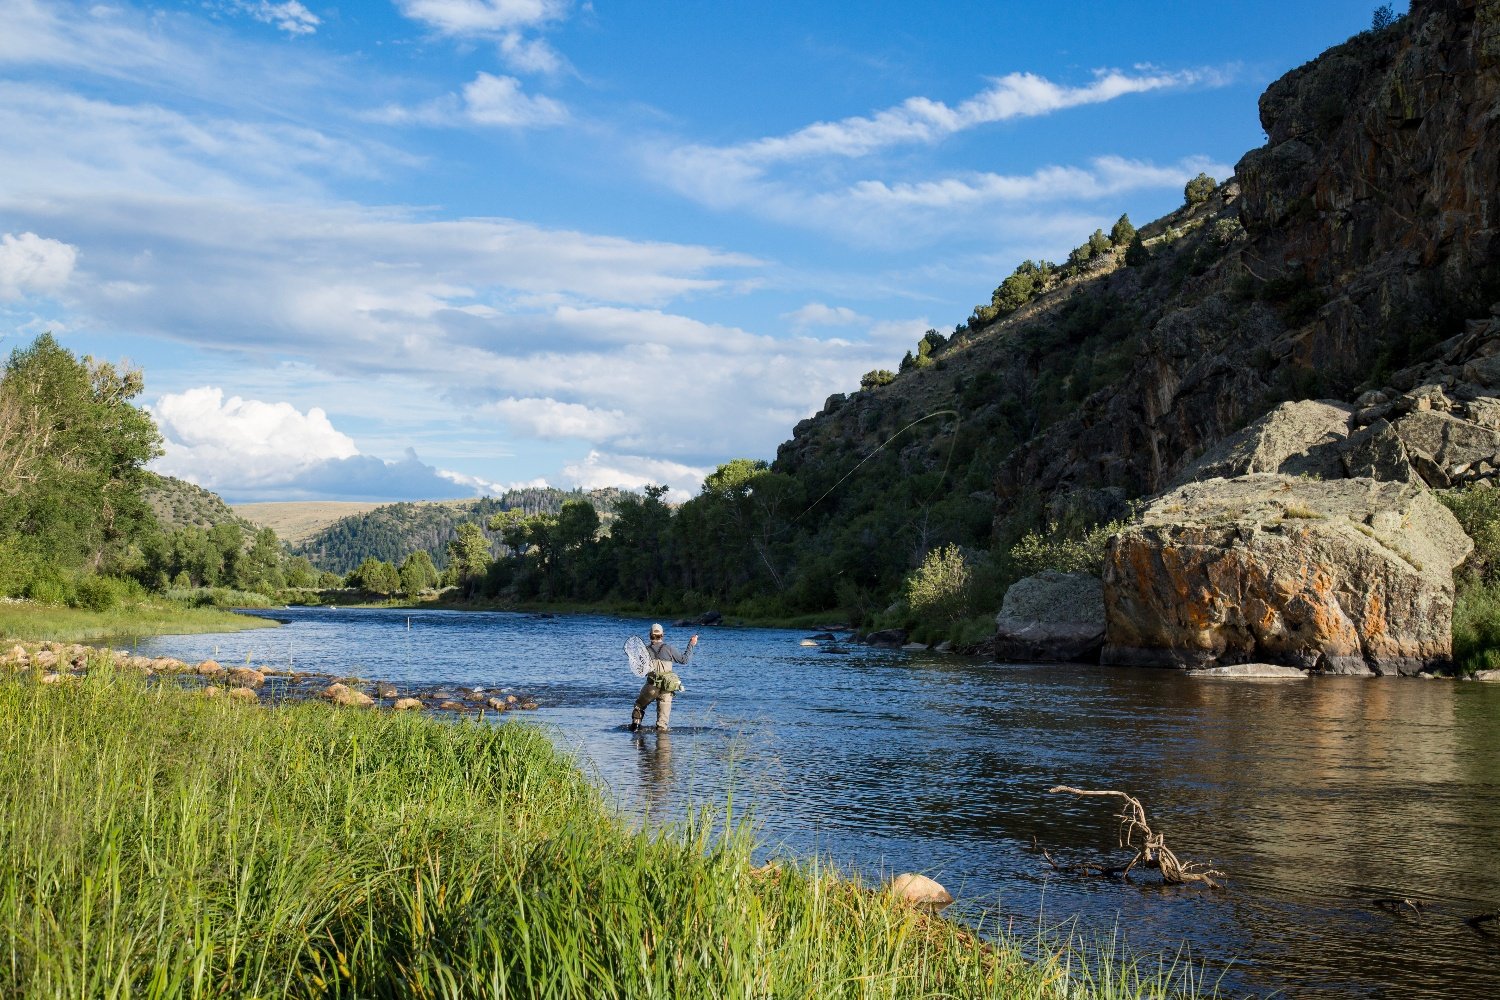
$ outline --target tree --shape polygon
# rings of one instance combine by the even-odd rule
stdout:
[[[1021,308],[1043,290],[1054,268],[1049,261],[1036,262],[1027,259],[992,292],[992,305],[999,315],[1007,315]]]
[[[472,596],[476,585],[483,577],[491,560],[488,540],[479,525],[471,521],[464,521],[457,526],[457,537],[448,543],[449,566],[454,569],[458,585],[464,588],[465,596]]]
[[[20,577],[43,565],[66,571],[108,569],[154,521],[141,495],[147,478],[143,465],[160,453],[160,437],[149,417],[130,402],[144,387],[141,373],[85,357],[80,360],[59,345],[50,334],[43,334],[26,348],[13,351],[0,378],[0,564],[5,564],[6,589],[15,589]]]
[[[1130,267],[1137,267],[1150,262],[1151,254],[1138,232],[1131,240],[1127,246],[1124,259],[1125,264]]]
[[[890,384],[896,378],[895,374],[887,370],[872,370],[861,377],[860,385],[862,390],[868,391],[877,387]]]
[[[1184,190],[1185,204],[1190,207],[1203,203],[1212,195],[1217,186],[1217,181],[1205,173],[1200,173],[1186,184]]]
[[[309,559],[304,556],[295,556],[286,562],[285,567],[286,582],[289,587],[307,589],[319,587],[319,573],[312,565]]]
[[[425,550],[419,549],[409,554],[403,562],[399,570],[400,590],[410,597],[435,588],[439,581],[439,574],[429,553]]]
[[[286,587],[286,578],[281,566],[282,546],[273,529],[267,527],[258,530],[250,547],[237,562],[235,584],[242,589],[270,594]]]
[[[1105,236],[1102,229],[1096,229],[1091,235],[1088,240],[1088,245],[1092,256],[1098,257],[1111,249],[1112,244],[1109,238]]]
[[[1372,13],[1372,31],[1380,31],[1392,25],[1397,18],[1391,3],[1387,3],[1375,8]]]
[[[400,588],[400,579],[398,573],[390,563],[368,556],[360,564],[349,576],[349,584],[379,595],[389,595],[397,592]]]
[[[1112,244],[1117,247],[1122,246],[1127,246],[1135,239],[1137,231],[1129,219],[1128,214],[1122,214],[1112,228],[1109,237]]]

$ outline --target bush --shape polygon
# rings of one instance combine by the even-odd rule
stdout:
[[[907,604],[914,615],[921,621],[950,627],[970,615],[972,574],[962,551],[957,545],[950,545],[940,549],[929,552],[921,566],[908,577],[904,591]]]
[[[1436,491],[1436,496],[1453,513],[1463,529],[1474,542],[1474,549],[1459,569],[1459,576],[1486,583],[1500,582],[1500,490],[1482,486],[1471,485],[1456,489]]]
[[[119,605],[144,598],[144,591],[136,581],[104,576],[87,576],[78,581],[73,597],[68,603],[72,606],[98,612],[107,611]]]
[[[867,391],[877,387],[887,385],[895,380],[896,374],[884,369],[869,371],[861,377],[860,388]]]
[[[1500,668],[1500,583],[1476,583],[1461,589],[1455,602],[1452,631],[1452,643],[1455,666],[1462,673],[1470,673],[1478,670]]]
[[[1069,533],[1055,524],[1049,525],[1046,535],[1035,531],[1029,532],[1009,550],[1011,559],[1022,576],[1029,576],[1048,570],[1060,572],[1083,572],[1098,576],[1102,574],[1106,547],[1109,538],[1123,529],[1129,523],[1125,518],[1089,527],[1079,534]]]

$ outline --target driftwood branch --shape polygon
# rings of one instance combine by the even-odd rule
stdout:
[[[1223,877],[1223,873],[1194,862],[1183,862],[1166,846],[1165,835],[1154,832],[1149,825],[1144,807],[1140,801],[1124,792],[1113,790],[1088,790],[1059,785],[1048,790],[1049,794],[1062,793],[1085,797],[1112,797],[1122,800],[1121,811],[1114,815],[1120,821],[1119,846],[1134,850],[1135,854],[1127,864],[1120,866],[1105,866],[1094,864],[1064,867],[1057,864],[1046,851],[1041,852],[1055,870],[1128,878],[1130,872],[1138,866],[1161,871],[1164,882],[1171,884],[1200,883],[1212,888],[1220,888],[1213,876]]]

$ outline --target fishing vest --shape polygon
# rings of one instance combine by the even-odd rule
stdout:
[[[654,649],[648,644],[647,649],[651,656],[651,669],[648,675],[648,680],[661,691],[669,694],[681,691],[684,686],[674,669],[675,664],[672,660],[663,658],[656,658]]]

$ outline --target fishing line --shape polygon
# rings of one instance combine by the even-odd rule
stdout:
[[[956,421],[942,473],[932,491],[923,500],[924,505],[936,495],[949,471],[957,441],[958,426],[961,422],[960,414],[954,409],[934,411],[909,423],[895,432],[863,458],[802,512],[789,523],[794,524],[819,504],[899,436],[919,424],[938,416],[950,416]]]

